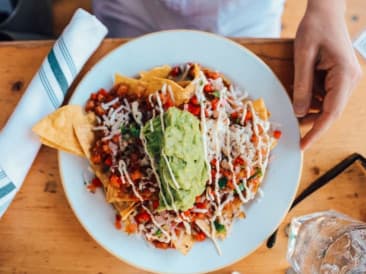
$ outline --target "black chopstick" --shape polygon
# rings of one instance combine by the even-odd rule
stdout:
[[[366,169],[366,158],[358,153],[354,153],[349,156],[333,167],[320,177],[313,182],[304,190],[300,194],[293,202],[289,210],[293,209],[296,205],[325,185],[329,183],[333,179],[354,163],[356,161],[360,161],[364,169]],[[268,239],[267,242],[267,248],[271,249],[275,245],[278,229],[278,227]]]

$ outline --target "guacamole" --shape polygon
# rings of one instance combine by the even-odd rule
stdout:
[[[205,189],[206,183],[209,177],[207,165],[205,159],[203,142],[200,130],[200,122],[195,116],[188,112],[172,107],[165,112],[163,117],[164,127],[163,132],[160,116],[156,117],[144,124],[143,133],[146,139],[146,143],[148,152],[154,159],[161,183],[160,198],[160,210],[169,209],[173,209],[173,202],[177,208],[184,211],[192,207],[195,201],[196,196],[200,195]],[[166,206],[163,200],[163,195],[168,204]]]

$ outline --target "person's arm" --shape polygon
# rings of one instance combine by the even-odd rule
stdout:
[[[317,70],[326,70],[325,87],[326,94],[323,103],[322,113],[316,118],[312,127],[303,137],[301,141],[302,150],[308,148],[340,115],[345,107],[352,90],[360,78],[362,73],[360,66],[355,55],[347,28],[344,16],[346,7],[345,0],[308,0],[306,12],[301,22],[296,35],[295,44],[295,68],[294,91],[294,108],[295,112],[298,117],[304,117],[308,112],[311,101],[313,84],[314,72]]]

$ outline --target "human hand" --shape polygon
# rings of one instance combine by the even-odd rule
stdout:
[[[306,149],[323,133],[327,130],[330,126],[340,115],[345,107],[352,90],[361,77],[362,71],[355,55],[344,18],[345,8],[345,0],[308,0],[308,4],[306,12],[301,22],[297,32],[294,46],[295,56],[294,103],[294,108],[295,112],[298,117],[303,117],[307,115],[310,107],[313,93],[313,86],[314,74],[317,69],[326,71],[324,87],[326,93],[324,98],[321,112],[315,119],[313,126],[301,139],[301,148]]]

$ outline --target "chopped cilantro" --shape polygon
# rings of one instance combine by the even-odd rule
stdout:
[[[129,131],[127,127],[121,126],[120,131],[121,129],[121,134],[123,135],[128,133]]]
[[[139,137],[140,133],[140,128],[139,128],[135,126],[130,126],[130,130],[129,128],[130,134],[134,137]]]
[[[140,128],[136,126],[132,125],[129,126],[131,127],[127,127],[121,126],[120,131],[121,129],[121,134],[123,135],[128,134],[132,136],[133,137],[139,137],[140,133]]]
[[[154,236],[160,237],[162,234],[162,232],[159,228],[154,234]]]
[[[203,85],[203,80],[200,80],[199,85],[203,86],[201,85]]]
[[[218,182],[220,189],[224,189],[222,188],[226,187],[228,179],[227,181],[227,178],[224,176],[220,178]]]
[[[221,224],[216,220],[214,223],[216,231],[219,233],[225,233],[226,231],[225,225]]]

